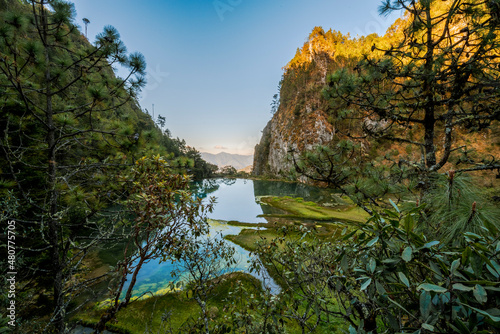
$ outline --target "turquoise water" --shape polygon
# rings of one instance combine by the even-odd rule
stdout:
[[[146,292],[156,293],[168,288],[171,281],[176,281],[183,280],[183,276],[177,277],[172,277],[172,272],[180,267],[177,263],[169,261],[162,262],[158,261],[151,261],[143,265],[138,275],[136,284],[134,289],[133,296],[139,296]],[[241,271],[248,272],[249,263],[251,259],[250,253],[246,250],[239,246],[227,241],[231,246],[235,248],[235,258],[237,262],[229,271]],[[217,237],[229,234],[239,234],[241,228],[215,222],[210,222],[210,237]],[[279,291],[278,285],[268,276],[267,272],[264,272],[259,275],[253,275],[265,282],[265,286],[269,287],[275,293]],[[128,286],[128,284],[125,285],[124,292]]]
[[[238,235],[242,228],[220,223],[220,221],[235,221],[251,223],[265,223],[266,219],[259,216],[265,213],[272,213],[271,207],[260,204],[259,197],[264,196],[286,196],[301,197],[308,201],[323,203],[335,200],[331,192],[317,188],[300,184],[272,181],[261,181],[241,179],[230,180],[226,179],[211,179],[195,184],[193,190],[206,201],[212,196],[216,198],[216,202],[213,212],[208,215],[211,220],[211,235],[213,236],[219,233],[223,235]],[[173,278],[171,274],[177,267],[176,263],[169,262],[151,261],[143,265],[138,277],[134,291],[134,296],[138,296],[148,291],[154,293],[168,288],[170,282],[180,278]],[[247,272],[251,257],[249,252],[241,247],[228,241],[235,248],[237,264],[232,270]],[[264,285],[268,287],[275,293],[279,291],[279,286],[270,278],[265,271],[256,277],[262,280]]]

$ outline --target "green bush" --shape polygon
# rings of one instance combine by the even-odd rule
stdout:
[[[477,233],[466,232],[461,235],[462,243],[451,243],[429,238],[415,226],[421,215],[422,207],[403,212],[392,202],[393,210],[384,210],[383,215],[375,213],[367,222],[345,230],[341,240],[334,242],[307,237],[310,232],[306,231],[301,239],[282,238],[258,245],[260,257],[283,287],[280,299],[283,307],[281,316],[288,322],[292,321],[302,328],[315,332],[321,327],[336,331],[349,329],[349,333],[498,333],[500,329],[500,251],[499,230],[493,225],[480,228]],[[341,318],[345,324],[345,328],[334,326],[331,318]]]
[[[336,275],[330,277],[340,297],[340,302],[347,307],[344,316],[360,321],[357,329],[351,328],[351,332],[362,333],[367,330],[371,319],[383,324],[384,332],[422,333],[426,332],[441,333],[485,333],[496,332],[500,327],[500,293],[500,251],[499,232],[495,227],[483,228],[480,233],[465,232],[462,236],[464,240],[463,246],[456,246],[436,240],[427,239],[423,233],[415,233],[415,224],[419,208],[403,213],[394,205],[395,211],[385,210],[386,218],[376,214],[365,224],[359,225],[359,230],[344,237],[343,251],[339,246],[335,270]]]

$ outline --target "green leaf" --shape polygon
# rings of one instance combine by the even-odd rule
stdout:
[[[400,213],[400,211],[396,204],[391,200],[393,199],[389,199],[390,204],[394,207],[397,212]]]
[[[466,304],[460,303],[463,305],[485,316],[489,317],[492,321],[496,322],[500,322],[500,317],[494,316],[485,311],[475,308]]]
[[[396,225],[398,222],[397,218],[399,218],[399,216],[396,212],[389,210],[384,210],[384,212],[388,217],[392,217],[397,219],[393,219],[389,220],[392,226]]]
[[[487,280],[471,280],[467,281],[463,281],[459,283],[468,284],[472,284],[477,285],[475,284],[486,286],[492,286],[499,285],[500,283],[500,282],[494,282]]]
[[[475,285],[473,292],[474,296],[479,303],[483,304],[487,302],[487,293],[485,289],[480,285]]]
[[[414,314],[410,312],[406,309],[400,304],[390,298],[387,299],[387,300],[392,303],[399,307],[400,308],[404,311],[411,316],[414,316]]]
[[[460,265],[460,259],[456,259],[456,260],[452,262],[451,268],[450,271],[452,275],[454,275],[457,269]]]
[[[454,325],[450,323],[449,324],[450,327],[454,332],[462,334],[470,334],[470,330],[468,328],[460,319],[456,319],[455,321],[455,325]]]
[[[409,281],[408,279],[404,273],[400,272],[398,272],[398,276],[402,283],[408,287],[409,289],[410,285]]]
[[[382,284],[377,281],[375,281],[375,284],[377,292],[381,295],[384,296],[388,293],[387,292],[385,289]]]
[[[472,232],[467,232],[463,234],[465,235],[464,236],[468,237],[472,239],[481,239],[483,238],[479,235]]]
[[[385,259],[381,261],[382,263],[390,265],[394,265],[400,262],[400,260],[398,259]]]
[[[386,316],[388,320],[390,326],[393,330],[398,331],[400,328],[399,322],[391,313],[387,313]]]
[[[490,261],[491,265],[487,265],[487,269],[498,279],[500,276],[500,267],[496,261],[492,260]]]
[[[344,272],[345,273],[347,272],[349,268],[348,265],[347,255],[344,254],[344,255],[341,260],[340,264],[342,269]]]
[[[434,272],[438,275],[442,275],[441,268],[434,262],[430,262],[429,265],[432,271]]]
[[[376,268],[376,262],[374,258],[370,258],[370,259],[367,265],[367,268],[370,273],[374,273],[374,272]]]
[[[351,325],[349,327],[349,334],[357,334],[357,330]]]
[[[353,236],[359,231],[356,230],[351,232],[350,233],[342,238],[344,240],[350,240],[352,237]]]
[[[472,269],[478,278],[481,274],[482,273],[483,261],[480,256],[479,254],[473,253],[470,259]]]
[[[369,241],[366,246],[369,247],[373,246],[379,239],[379,236],[376,236],[376,237]]]
[[[439,293],[443,293],[448,291],[446,288],[436,285],[428,283],[422,283],[424,284],[420,284],[417,288],[417,291],[423,290],[427,291],[431,291]]]
[[[412,248],[410,247],[406,247],[403,252],[401,258],[406,262],[407,262],[411,261],[412,257]]]
[[[439,244],[441,242],[436,240],[434,241],[432,241],[425,244],[422,248],[430,248],[434,246]]]
[[[391,220],[390,221],[391,225],[395,228],[397,228],[395,229],[399,228],[400,223],[399,219],[393,219]]]
[[[423,325],[422,323],[422,328],[430,331],[434,331],[434,326],[433,326],[429,324],[424,323]]]
[[[465,265],[467,265],[470,257],[471,255],[471,251],[470,247],[466,247],[466,248],[462,254],[462,263]]]
[[[406,232],[408,233],[413,230],[414,224],[414,222],[413,215],[405,215],[403,219],[403,225],[405,229]]]
[[[452,288],[455,290],[466,291],[472,291],[473,289],[472,287],[468,287],[460,283],[457,283],[453,284]]]
[[[431,306],[432,300],[431,295],[427,291],[423,291],[420,295],[419,299],[420,301],[420,310],[422,317],[422,319],[426,319],[429,317],[431,310]]]
[[[373,279],[369,278],[361,285],[361,289],[359,290],[363,291],[371,284],[372,280]]]

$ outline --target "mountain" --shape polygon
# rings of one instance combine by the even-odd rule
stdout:
[[[246,168],[253,163],[253,155],[244,155],[232,154],[224,152],[221,152],[217,154],[213,154],[204,152],[201,152],[202,158],[206,161],[210,163],[214,164],[220,167],[227,166],[229,165],[235,167],[237,170]]]
[[[250,165],[246,167],[241,169],[238,169],[237,172],[243,172],[249,174],[251,174],[253,169],[253,167],[254,166]]]
[[[445,170],[464,168],[463,163],[473,164],[485,164],[484,169],[493,169],[500,153],[498,135],[500,128],[498,122],[474,123],[473,119],[493,119],[489,111],[475,115],[476,109],[488,109],[498,105],[496,95],[473,107],[469,101],[472,95],[451,82],[460,82],[461,75],[469,70],[461,68],[455,79],[447,79],[449,73],[455,73],[451,61],[445,62],[437,56],[432,60],[436,69],[443,73],[432,85],[433,121],[424,131],[422,124],[429,113],[421,105],[425,91],[417,88],[425,87],[426,79],[422,75],[416,85],[409,77],[419,72],[412,67],[396,67],[410,61],[413,67],[423,68],[419,57],[407,52],[384,52],[394,45],[399,45],[409,24],[405,19],[398,19],[383,37],[374,34],[363,37],[353,38],[331,30],[325,32],[321,27],[315,27],[304,44],[284,69],[279,91],[279,104],[271,119],[263,130],[261,139],[254,152],[253,175],[292,178],[307,182],[306,177],[298,177],[293,158],[298,162],[299,169],[304,170],[303,160],[310,162],[310,171],[328,173],[317,165],[324,164],[337,165],[325,152],[324,147],[337,152],[348,152],[343,145],[348,141],[353,146],[350,157],[338,165],[353,165],[362,161],[384,160],[383,163],[419,166],[423,157],[438,156],[443,161],[436,165],[436,159],[430,159],[426,168],[434,165]],[[451,89],[461,100],[450,100],[460,104],[460,112],[451,112],[442,101],[449,99]],[[476,95],[484,91],[471,79],[467,84]],[[445,46],[440,45],[442,52],[450,59],[457,57]],[[487,65],[475,65],[479,67],[477,80],[482,80],[481,73],[487,73]],[[423,154],[422,149],[431,133],[429,154]],[[455,122],[444,123],[449,112]],[[467,31],[460,27],[451,26],[454,31]],[[402,87],[400,77],[406,77]],[[444,6],[449,2],[441,2],[437,5]],[[484,56],[483,62],[488,65],[488,59]],[[400,63],[397,57],[405,57]],[[321,156],[323,160],[310,158]],[[410,91],[414,100],[407,101],[411,95]],[[463,57],[469,57],[468,51]]]
[[[325,84],[327,75],[339,67],[354,64],[357,57],[369,48],[373,43],[374,35],[356,42],[351,40],[339,33],[331,30],[325,33],[321,27],[315,27],[302,48],[298,49],[296,55],[285,67],[279,93],[279,107],[263,131],[260,143],[255,147],[253,169],[253,175],[268,175],[282,177],[288,177],[293,167],[293,162],[290,158],[290,152],[300,153],[311,150],[318,145],[325,145],[334,139],[336,132],[335,128],[329,119],[328,111],[329,107],[328,102],[322,98],[321,90]]]

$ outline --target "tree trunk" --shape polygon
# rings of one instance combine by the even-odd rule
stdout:
[[[53,125],[52,112],[52,103],[50,94],[50,82],[46,88],[48,93],[47,98],[47,123],[49,127],[47,136],[48,152],[48,174],[49,206],[48,218],[49,238],[51,249],[51,260],[53,276],[54,310],[54,321],[56,328],[59,333],[64,333],[65,328],[64,323],[64,298],[63,267],[61,259],[59,239],[60,237],[59,233],[60,225],[57,217],[58,205],[58,194],[56,188],[56,175],[55,134],[55,129]]]
[[[49,241],[51,248],[51,259],[53,278],[53,288],[54,316],[52,320],[55,326],[57,332],[61,334],[65,332],[65,324],[64,319],[65,315],[64,294],[63,266],[61,260],[59,234],[60,225],[57,217],[58,207],[58,193],[56,187],[57,178],[56,153],[56,130],[53,118],[54,114],[52,100],[52,93],[50,69],[50,47],[47,40],[48,36],[48,26],[46,9],[44,7],[45,3],[41,0],[40,9],[41,30],[44,38],[45,54],[45,86],[46,108],[47,139],[48,179],[47,187],[49,194],[48,228],[49,230]]]
[[[426,50],[424,70],[423,98],[425,99],[423,127],[424,127],[424,155],[425,166],[419,182],[420,192],[420,197],[423,198],[430,188],[429,174],[432,167],[436,165],[435,133],[435,121],[434,89],[435,89],[433,68],[434,60],[434,51],[433,30],[430,4],[425,4],[423,16],[424,14],[425,16],[424,20],[427,26],[426,35],[427,40],[426,43]]]
[[[196,296],[195,299],[199,305],[202,311],[202,313],[205,329],[205,333],[208,334],[209,334],[209,328],[208,317],[206,307],[206,302],[201,300],[202,299],[198,296]]]
[[[136,267],[132,276],[130,284],[127,290],[125,298],[122,307],[128,305],[132,296],[133,288],[135,285],[137,278],[137,276],[144,263],[146,259],[145,258],[141,256],[139,262]]]
[[[101,317],[98,323],[95,327],[95,333],[100,333],[105,330],[105,327],[108,322],[114,319],[116,315],[121,309],[129,304],[132,294],[137,278],[139,272],[146,259],[143,257],[141,257],[135,269],[133,274],[128,288],[126,294],[125,299],[121,302],[116,302],[118,300],[124,285],[124,280],[126,280],[126,273],[122,280],[119,290],[117,294],[116,298],[114,305],[107,310]]]

